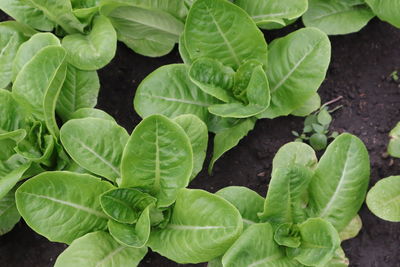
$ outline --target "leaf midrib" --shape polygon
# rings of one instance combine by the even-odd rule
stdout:
[[[100,261],[96,263],[96,267],[99,267],[104,263],[113,257],[117,254],[124,250],[127,247],[125,246],[120,246],[115,249],[115,250],[110,253]]]

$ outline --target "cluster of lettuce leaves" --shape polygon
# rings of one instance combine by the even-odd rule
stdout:
[[[382,20],[387,22],[400,29],[400,2],[396,0],[310,0],[308,10],[302,17],[304,25],[308,27],[316,27],[330,35],[346,34],[356,32],[362,29],[373,17],[377,16]]]
[[[137,89],[134,101],[134,108],[139,115],[144,118],[150,115],[159,113],[172,118],[184,114],[195,114],[207,124],[209,131],[215,133],[214,146],[214,154],[210,165],[210,169],[219,157],[238,143],[254,126],[257,119],[264,118],[274,118],[291,114],[304,116],[319,108],[320,103],[317,91],[325,77],[330,60],[331,48],[327,35],[320,30],[312,28],[300,29],[282,38],[276,39],[268,46],[262,33],[252,19],[243,9],[225,0],[196,0],[192,6],[187,17],[184,31],[181,37],[179,45],[181,56],[185,63],[164,66],[156,70],[143,80]]]
[[[55,32],[58,37],[62,38],[62,44],[68,53],[68,61],[76,67],[85,70],[94,70],[103,67],[111,61],[115,54],[117,40],[121,41],[137,53],[147,56],[155,57],[164,55],[170,52],[178,41],[184,26],[184,20],[189,9],[183,0],[61,0],[0,0],[0,9],[19,22],[35,30],[50,32]]]
[[[41,173],[22,184],[16,191],[16,200],[17,208],[28,225],[34,230],[52,241],[61,242],[71,245],[57,258],[55,266],[137,266],[148,251],[148,247],[166,257],[180,263],[195,263],[208,261],[221,255],[232,245],[242,232],[243,224],[239,211],[231,204],[221,197],[202,190],[186,189],[189,183],[201,169],[207,145],[208,132],[204,123],[194,115],[183,115],[172,120],[160,115],[153,115],[143,120],[130,135],[112,119],[92,118],[73,119],[64,124],[60,131],[61,140],[66,150],[80,169],[73,171],[52,171]]]
[[[380,180],[371,188],[367,196],[366,202],[370,210],[377,216],[385,220],[393,222],[400,222],[400,176],[391,176]],[[388,151],[389,155],[396,158],[400,158],[400,123],[398,123],[394,129],[389,133],[390,141],[388,147]]]
[[[213,260],[209,263],[209,267],[222,266],[226,267],[243,266],[321,266],[328,267],[348,266],[348,262],[340,245],[341,241],[355,237],[361,227],[361,220],[357,214],[364,200],[368,186],[370,174],[368,151],[360,139],[349,134],[342,134],[331,143],[318,163],[314,150],[309,146],[303,143],[295,142],[289,143],[280,148],[273,160],[272,176],[265,199],[250,189],[243,187],[227,187],[215,193],[230,202],[240,211],[243,219],[244,229],[242,234],[223,256]]]

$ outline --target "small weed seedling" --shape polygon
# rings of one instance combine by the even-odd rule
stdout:
[[[328,143],[328,139],[334,139],[338,136],[338,132],[335,131],[330,134],[329,127],[332,121],[332,117],[331,114],[342,107],[341,105],[329,110],[329,106],[343,98],[340,96],[324,104],[316,111],[305,118],[303,131],[300,135],[297,131],[292,131],[292,134],[297,137],[295,141],[299,142],[303,142],[308,141],[311,146],[317,151],[325,149]]]

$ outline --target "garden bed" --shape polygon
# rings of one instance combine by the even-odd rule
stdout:
[[[324,102],[343,95],[340,103],[344,107],[333,114],[332,130],[352,133],[360,137],[366,144],[370,153],[372,170],[371,177],[371,185],[381,178],[400,173],[400,160],[395,160],[385,155],[388,139],[388,133],[400,119],[400,86],[389,78],[394,69],[400,70],[400,30],[396,29],[388,24],[375,19],[359,33],[344,36],[332,37],[332,60],[326,80],[319,91]],[[214,192],[228,185],[243,185],[255,190],[265,196],[270,175],[272,159],[279,147],[295,138],[290,131],[301,131],[303,118],[286,117],[273,120],[260,120],[253,131],[236,147],[223,156],[216,164],[212,176],[208,175],[205,169],[191,184],[190,188],[202,188]],[[120,43],[115,59],[107,67],[99,71],[101,86],[98,107],[113,115],[119,124],[131,131],[141,118],[133,111],[132,102],[136,87],[144,77],[160,66],[181,61],[177,49],[165,57],[154,59],[137,55]],[[364,206],[360,212],[364,226],[357,237],[343,244],[352,266],[397,266],[400,261],[399,247],[400,237],[400,224],[386,222],[372,215]],[[0,261],[3,266],[28,267],[41,266],[39,267],[53,266],[56,257],[66,246],[61,244],[51,243],[33,232],[21,220],[13,231],[0,238]],[[139,266],[176,266],[178,265],[154,253],[149,253]],[[296,26],[277,31],[268,32],[266,37],[269,41],[275,37],[282,36],[293,30]],[[0,20],[6,19],[0,15]],[[208,159],[211,153],[209,148]]]

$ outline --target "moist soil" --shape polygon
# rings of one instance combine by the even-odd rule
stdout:
[[[400,119],[399,113],[400,93],[400,84],[393,81],[389,75],[395,70],[400,71],[400,30],[374,18],[360,33],[331,37],[332,47],[332,61],[325,81],[319,91],[324,103],[342,95],[343,99],[336,104],[344,106],[333,114],[334,118],[331,129],[340,132],[350,132],[360,137],[365,143],[370,153],[371,161],[371,186],[380,179],[392,175],[400,175],[400,160],[388,157],[386,151],[388,140],[388,133]],[[200,188],[213,192],[230,185],[246,186],[265,196],[270,178],[272,160],[279,147],[295,139],[291,131],[302,131],[303,119],[290,116],[271,120],[259,120],[254,130],[233,149],[224,155],[216,164],[212,175],[207,175],[206,167],[195,180],[190,184],[190,188]],[[113,115],[120,124],[130,131],[139,123],[140,117],[134,112],[132,102],[135,90],[141,80],[158,67],[167,64],[181,62],[177,49],[163,58],[149,58],[138,55],[119,43],[117,54],[111,63],[99,72],[101,88],[97,107]],[[343,246],[351,262],[350,266],[371,267],[400,267],[400,224],[386,222],[374,216],[364,205],[360,212],[364,226],[356,238],[344,242]],[[0,238],[0,266],[9,267],[53,267],[56,258],[67,246],[51,242],[35,233],[21,220],[12,231]],[[150,252],[139,266],[206,266],[205,264],[191,265],[178,265],[155,253]],[[296,25],[277,31],[270,31],[265,34],[268,41],[283,36],[302,25]],[[207,167],[212,149],[208,150]],[[7,18],[0,13],[0,20]]]

